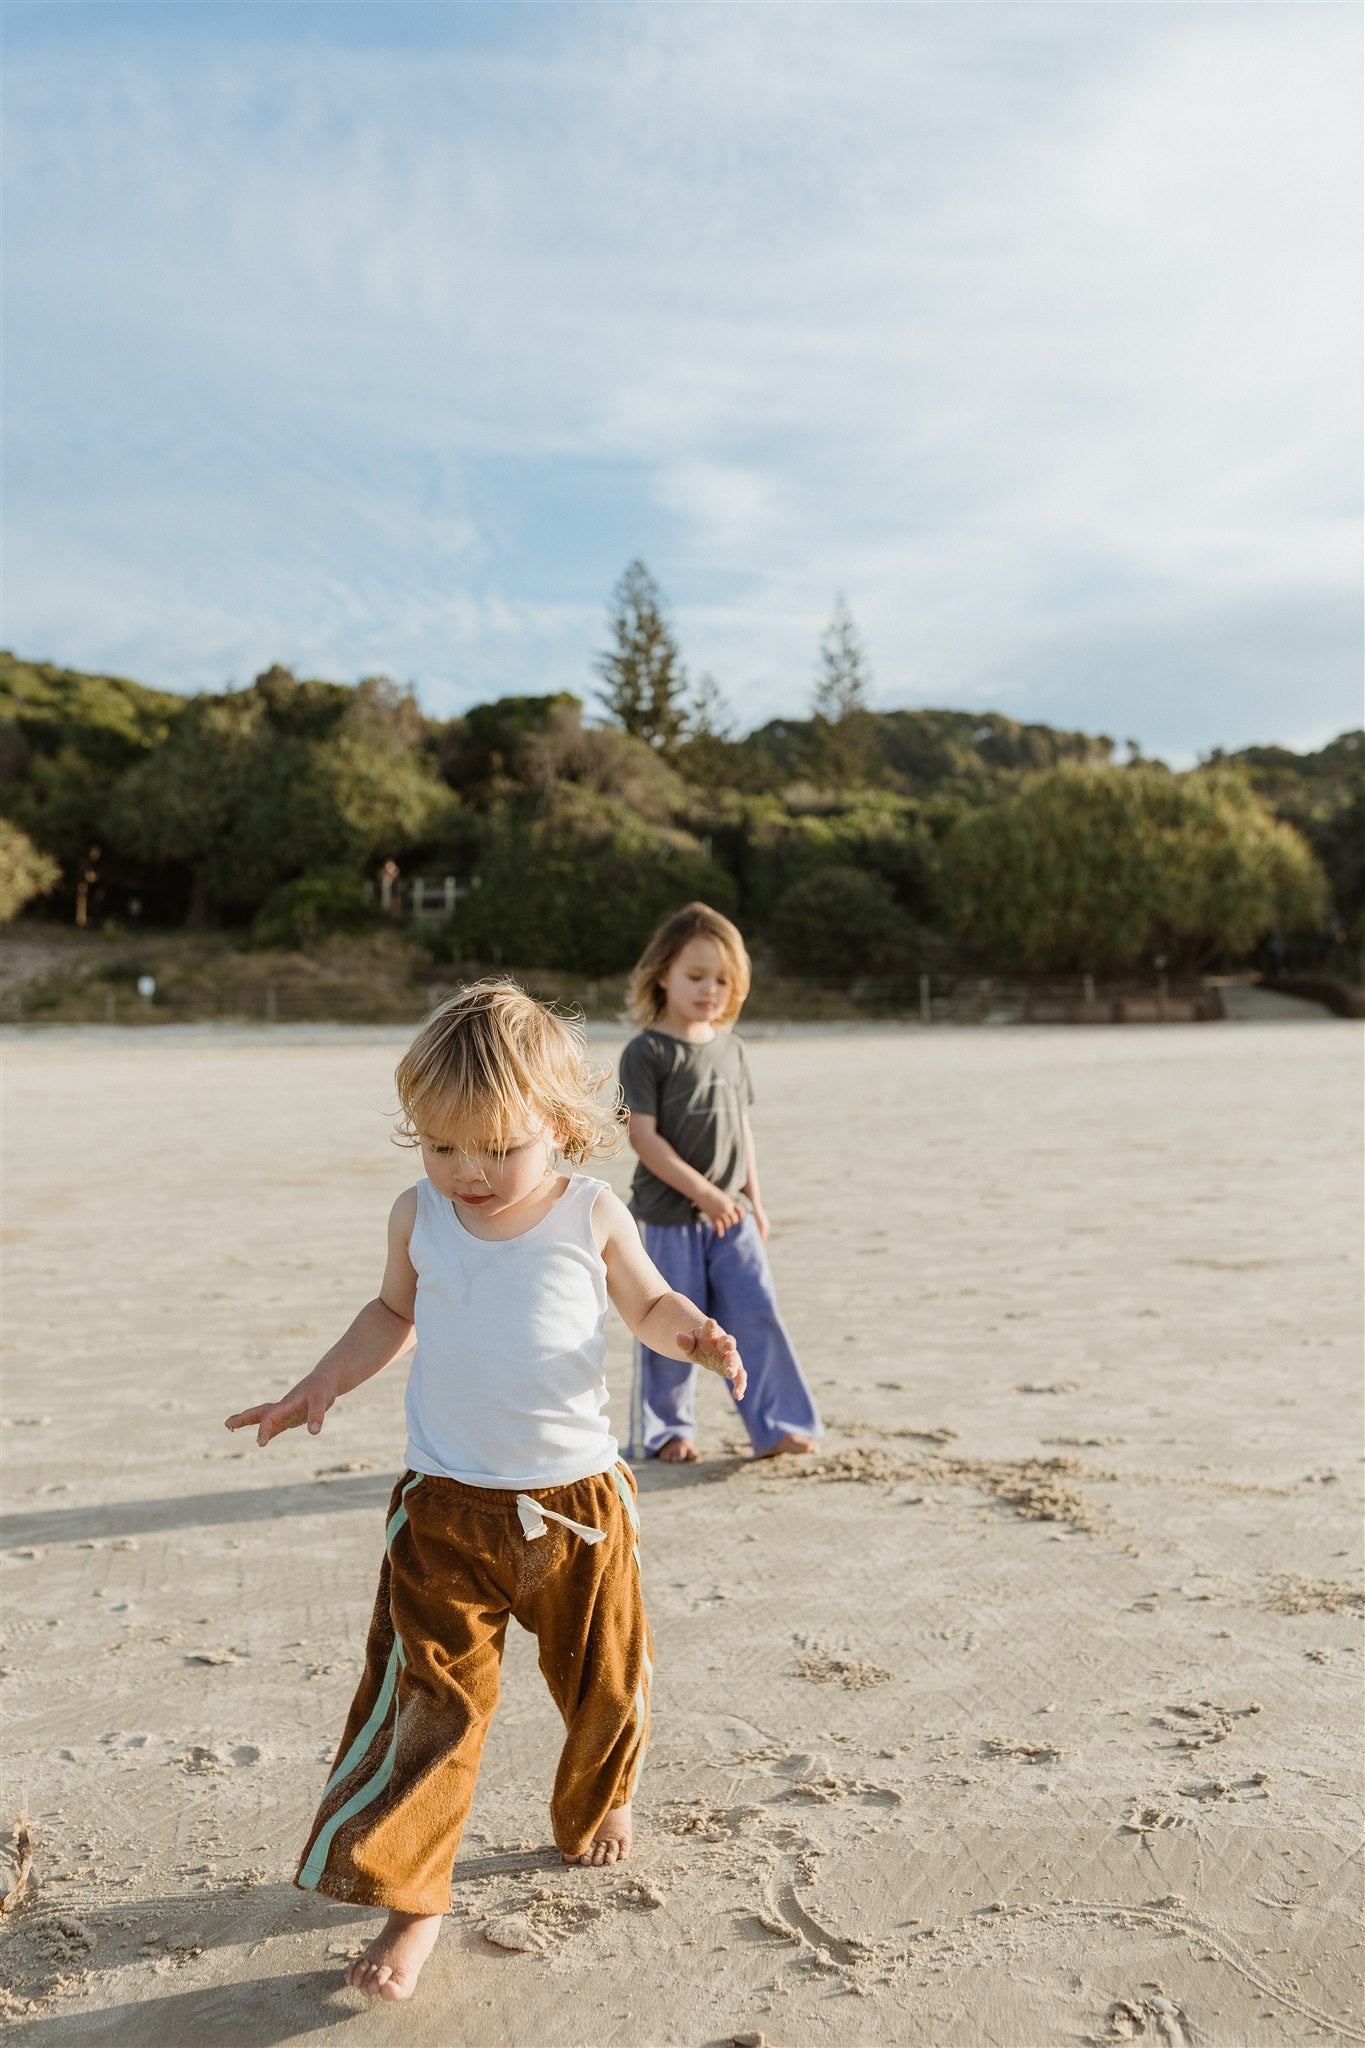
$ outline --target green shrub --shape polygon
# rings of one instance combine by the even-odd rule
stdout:
[[[31,901],[49,892],[60,879],[60,867],[57,861],[38,847],[20,827],[6,819],[0,819],[0,923],[13,919]]]
[[[561,789],[549,814],[529,819],[510,810],[495,821],[481,853],[475,884],[461,903],[446,943],[456,956],[599,975],[620,971],[633,963],[657,922],[686,902],[700,897],[726,913],[735,907],[734,879],[686,833],[647,825],[618,804],[567,796]]]
[[[1326,908],[1322,872],[1302,837],[1278,821],[1238,774],[1209,769],[1178,776],[1154,763],[1132,767],[1063,766],[1030,778],[1005,800],[961,817],[941,846],[938,884],[944,920],[998,969],[1031,972],[1114,971],[1150,963],[1159,953],[1175,968],[1198,969],[1221,957],[1243,957],[1268,931],[1313,928]]]
[[[253,940],[258,946],[304,949],[322,939],[337,934],[357,934],[369,930],[378,919],[374,897],[359,878],[351,874],[325,873],[301,877],[274,890],[257,916],[252,927]]]
[[[332,685],[297,686],[281,671],[267,674],[268,688],[192,699],[163,744],[123,775],[106,805],[107,842],[124,861],[154,865],[177,875],[187,893],[186,922],[192,926],[263,911],[270,896],[293,877],[352,873],[368,862],[406,855],[450,834],[456,802],[420,749],[407,736],[409,706],[401,696],[363,685],[353,693]],[[329,737],[316,736],[317,724],[340,717]]]
[[[799,786],[789,789],[784,805],[769,797],[746,803],[737,857],[746,914],[761,929],[767,929],[778,901],[797,883],[826,869],[864,869],[884,878],[900,904],[922,915],[928,907],[931,835],[915,803],[894,795],[870,794],[853,800],[823,801],[805,807],[805,793]]]
[[[852,866],[827,866],[792,885],[779,900],[770,926],[779,963],[785,971],[825,980],[845,980],[867,975],[909,970],[914,960],[914,928],[883,877]]]

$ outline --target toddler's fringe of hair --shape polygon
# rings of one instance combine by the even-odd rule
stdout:
[[[511,1135],[531,1117],[558,1135],[563,1156],[574,1165],[620,1144],[623,1113],[619,1090],[607,1090],[608,1074],[589,1059],[580,1023],[558,1016],[511,981],[489,979],[466,987],[429,1017],[396,1068],[395,1078],[401,1109],[395,1133],[396,1143],[417,1146],[423,1134],[437,1136],[456,1130],[473,1134],[495,1151],[505,1150]]]
[[[749,993],[751,981],[750,960],[739,930],[729,919],[703,902],[695,901],[669,916],[654,932],[631,972],[626,1008],[628,1016],[636,1023],[646,1027],[657,1021],[667,1004],[660,983],[679,953],[695,938],[706,938],[718,946],[730,977],[725,1007],[715,1021],[719,1026],[734,1023]]]

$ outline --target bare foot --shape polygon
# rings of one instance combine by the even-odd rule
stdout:
[[[440,1931],[443,1916],[418,1914],[391,1910],[384,1928],[347,1971],[346,1984],[371,1996],[392,2001],[409,1999]]]
[[[800,1433],[789,1433],[778,1440],[768,1451],[756,1455],[762,1457],[770,1457],[786,1454],[812,1454],[818,1449],[817,1440]]]
[[[657,1455],[661,1462],[673,1463],[698,1462],[699,1456],[695,1443],[691,1439],[684,1437],[676,1437],[669,1440],[662,1446]]]
[[[599,1826],[588,1849],[578,1856],[563,1855],[566,1863],[596,1866],[612,1864],[623,1860],[629,1852],[632,1841],[632,1813],[630,1803],[610,1811]]]

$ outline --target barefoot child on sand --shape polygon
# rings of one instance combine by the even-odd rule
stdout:
[[[501,1653],[509,1614],[539,1637],[540,1665],[567,1726],[551,1803],[554,1837],[568,1863],[614,1864],[631,1846],[631,1800],[648,1734],[651,1643],[640,1591],[635,1486],[608,1425],[603,1359],[608,1298],[651,1352],[717,1371],[741,1397],[746,1379],[734,1339],[659,1276],[625,1207],[603,1181],[555,1166],[555,1154],[576,1167],[613,1140],[615,1123],[577,1033],[510,982],[470,986],[429,1019],[396,1070],[404,1140],[420,1147],[426,1177],[393,1204],[383,1284],[339,1341],[287,1395],[229,1417],[227,1428],[256,1427],[258,1444],[300,1423],[316,1434],[334,1400],[385,1368],[417,1333],[408,1385],[406,1466],[394,1489],[364,1671],[295,1881],[303,1888],[388,1910],[387,1924],[347,1975],[353,1987],[388,2000],[409,1997],[449,1907],[451,1871],[498,1692]]]
[[[777,1306],[764,1245],[770,1231],[760,1195],[754,1142],[747,1112],[753,1093],[744,1046],[730,1031],[750,988],[750,961],[737,927],[704,903],[692,903],[668,918],[653,935],[632,972],[628,1012],[643,1029],[626,1046],[619,1066],[632,1146],[640,1160],[633,1179],[631,1210],[642,1226],[648,1256],[669,1284],[687,1293],[734,1332],[745,1360],[749,1389],[741,1414],[757,1456],[814,1451],[822,1424]],[[636,1355],[630,1451],[673,1463],[696,1460],[694,1409],[695,1362],[639,1338]]]

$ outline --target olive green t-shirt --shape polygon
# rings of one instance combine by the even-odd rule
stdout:
[[[707,1043],[688,1043],[658,1029],[647,1029],[626,1044],[618,1072],[627,1109],[654,1118],[659,1135],[692,1167],[746,1208],[740,1189],[748,1171],[742,1119],[754,1096],[744,1044],[730,1032],[720,1032]],[[640,1162],[633,1177],[631,1210],[640,1221],[651,1224],[687,1224],[701,1214],[685,1195],[666,1184]]]

